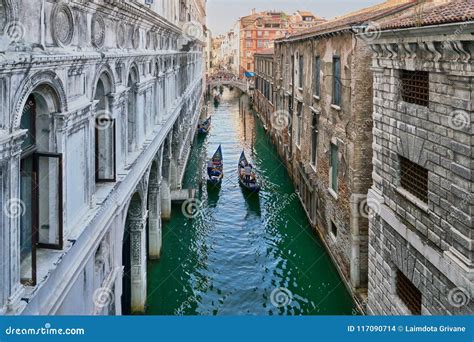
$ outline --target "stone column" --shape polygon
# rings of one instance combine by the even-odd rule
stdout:
[[[24,292],[24,288],[21,282],[20,258],[21,254],[20,237],[20,220],[25,210],[24,205],[20,200],[20,166],[21,146],[23,139],[23,132],[17,131],[15,135],[10,135],[0,139],[0,187],[1,193],[0,202],[2,215],[0,217],[0,253],[1,257],[0,268],[0,315],[5,314],[17,314],[21,308],[21,299]]]
[[[167,179],[163,179],[161,187],[161,215],[162,219],[167,220],[171,219],[171,191],[170,186]]]
[[[150,208],[148,221],[149,227],[149,259],[155,260],[160,258],[162,243],[161,216],[161,193],[160,189],[161,185],[161,182],[156,184],[151,184],[149,190],[149,208]]]
[[[167,102],[166,100],[167,106],[166,111],[168,116],[170,110],[172,106],[171,87],[172,87],[170,75],[170,71],[169,68],[166,72],[166,94]]]
[[[145,313],[146,293],[146,247],[145,228],[146,216],[139,218],[131,218],[129,224],[131,244],[131,309],[132,313]]]

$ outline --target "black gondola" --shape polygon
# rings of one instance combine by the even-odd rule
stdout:
[[[252,164],[248,162],[248,161],[243,150],[239,160],[238,166],[239,180],[240,185],[246,189],[251,192],[257,193],[260,191],[261,187],[258,181],[255,169]]]
[[[223,162],[222,149],[220,145],[214,154],[211,160],[209,160],[207,168],[208,176],[208,181],[209,183],[214,185],[219,184],[222,180],[224,175],[223,170]]]
[[[215,95],[214,98],[214,106],[217,107],[220,103],[220,97],[219,95]]]
[[[199,123],[198,126],[198,133],[202,134],[206,134],[210,131],[211,123],[211,117],[209,117],[204,121]]]

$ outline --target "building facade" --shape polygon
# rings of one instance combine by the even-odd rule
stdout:
[[[374,54],[372,70],[374,74],[373,185],[369,192],[370,218],[369,273],[369,313],[379,315],[421,314],[426,315],[472,315],[474,311],[474,256],[473,223],[474,209],[473,192],[474,162],[473,158],[474,86],[474,37],[474,3],[470,1],[452,1],[446,5],[440,5],[382,26],[382,30],[371,43]]]
[[[290,16],[283,12],[279,11],[269,11],[257,13],[254,9],[250,15],[240,18],[240,74],[247,72],[255,72],[254,54],[273,47],[275,40],[295,32],[302,31],[325,21],[323,19],[315,16],[308,12],[297,12],[297,14]]]
[[[253,94],[253,107],[260,117],[266,129],[268,129],[271,125],[272,117],[275,111],[275,98],[273,74],[274,74],[274,56],[273,58],[274,50],[272,49],[268,49],[254,55],[255,59],[255,88]]]
[[[368,269],[368,235],[367,193],[372,183],[372,73],[370,69],[371,53],[368,42],[372,38],[368,35],[358,35],[353,27],[368,27],[366,23],[372,23],[399,15],[413,6],[412,2],[389,1],[383,4],[375,6],[326,22],[315,27],[277,40],[275,46],[274,100],[276,108],[268,128],[281,157],[285,162],[292,177],[298,194],[312,225],[324,243],[341,275],[360,307],[364,309],[367,299]]]
[[[82,315],[103,314],[118,315],[144,311],[146,299],[146,260],[159,258],[161,246],[161,219],[170,218],[172,190],[179,189],[200,111],[203,88],[202,17],[203,1],[191,2],[185,7],[179,7],[177,1],[154,2],[149,9],[148,1],[127,2],[117,1],[79,1],[1,0],[0,7],[0,50],[3,54],[0,60],[0,151],[1,195],[0,248],[2,255],[0,266],[0,314]]]

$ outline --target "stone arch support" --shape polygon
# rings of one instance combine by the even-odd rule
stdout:
[[[171,217],[171,191],[169,183],[167,179],[163,179],[161,186],[161,216],[163,220],[169,220]]]
[[[145,309],[146,295],[146,244],[145,225],[147,212],[144,208],[144,201],[139,190],[133,196],[128,207],[124,230],[122,257],[122,263],[124,270],[122,285],[122,314],[139,313],[144,313]]]
[[[161,192],[160,190],[161,182],[153,182],[149,184],[148,199],[148,208],[149,212],[148,221],[148,232],[149,236],[148,241],[148,254],[150,259],[154,260],[159,259],[161,253],[162,241],[161,218],[160,211],[161,213]]]

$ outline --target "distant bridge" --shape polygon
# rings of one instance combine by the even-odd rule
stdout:
[[[237,88],[239,88],[242,92],[246,92],[246,94],[249,90],[249,84],[246,82],[238,79],[234,80],[230,79],[215,79],[208,81],[208,85],[211,89],[216,87],[225,86],[231,86]]]

